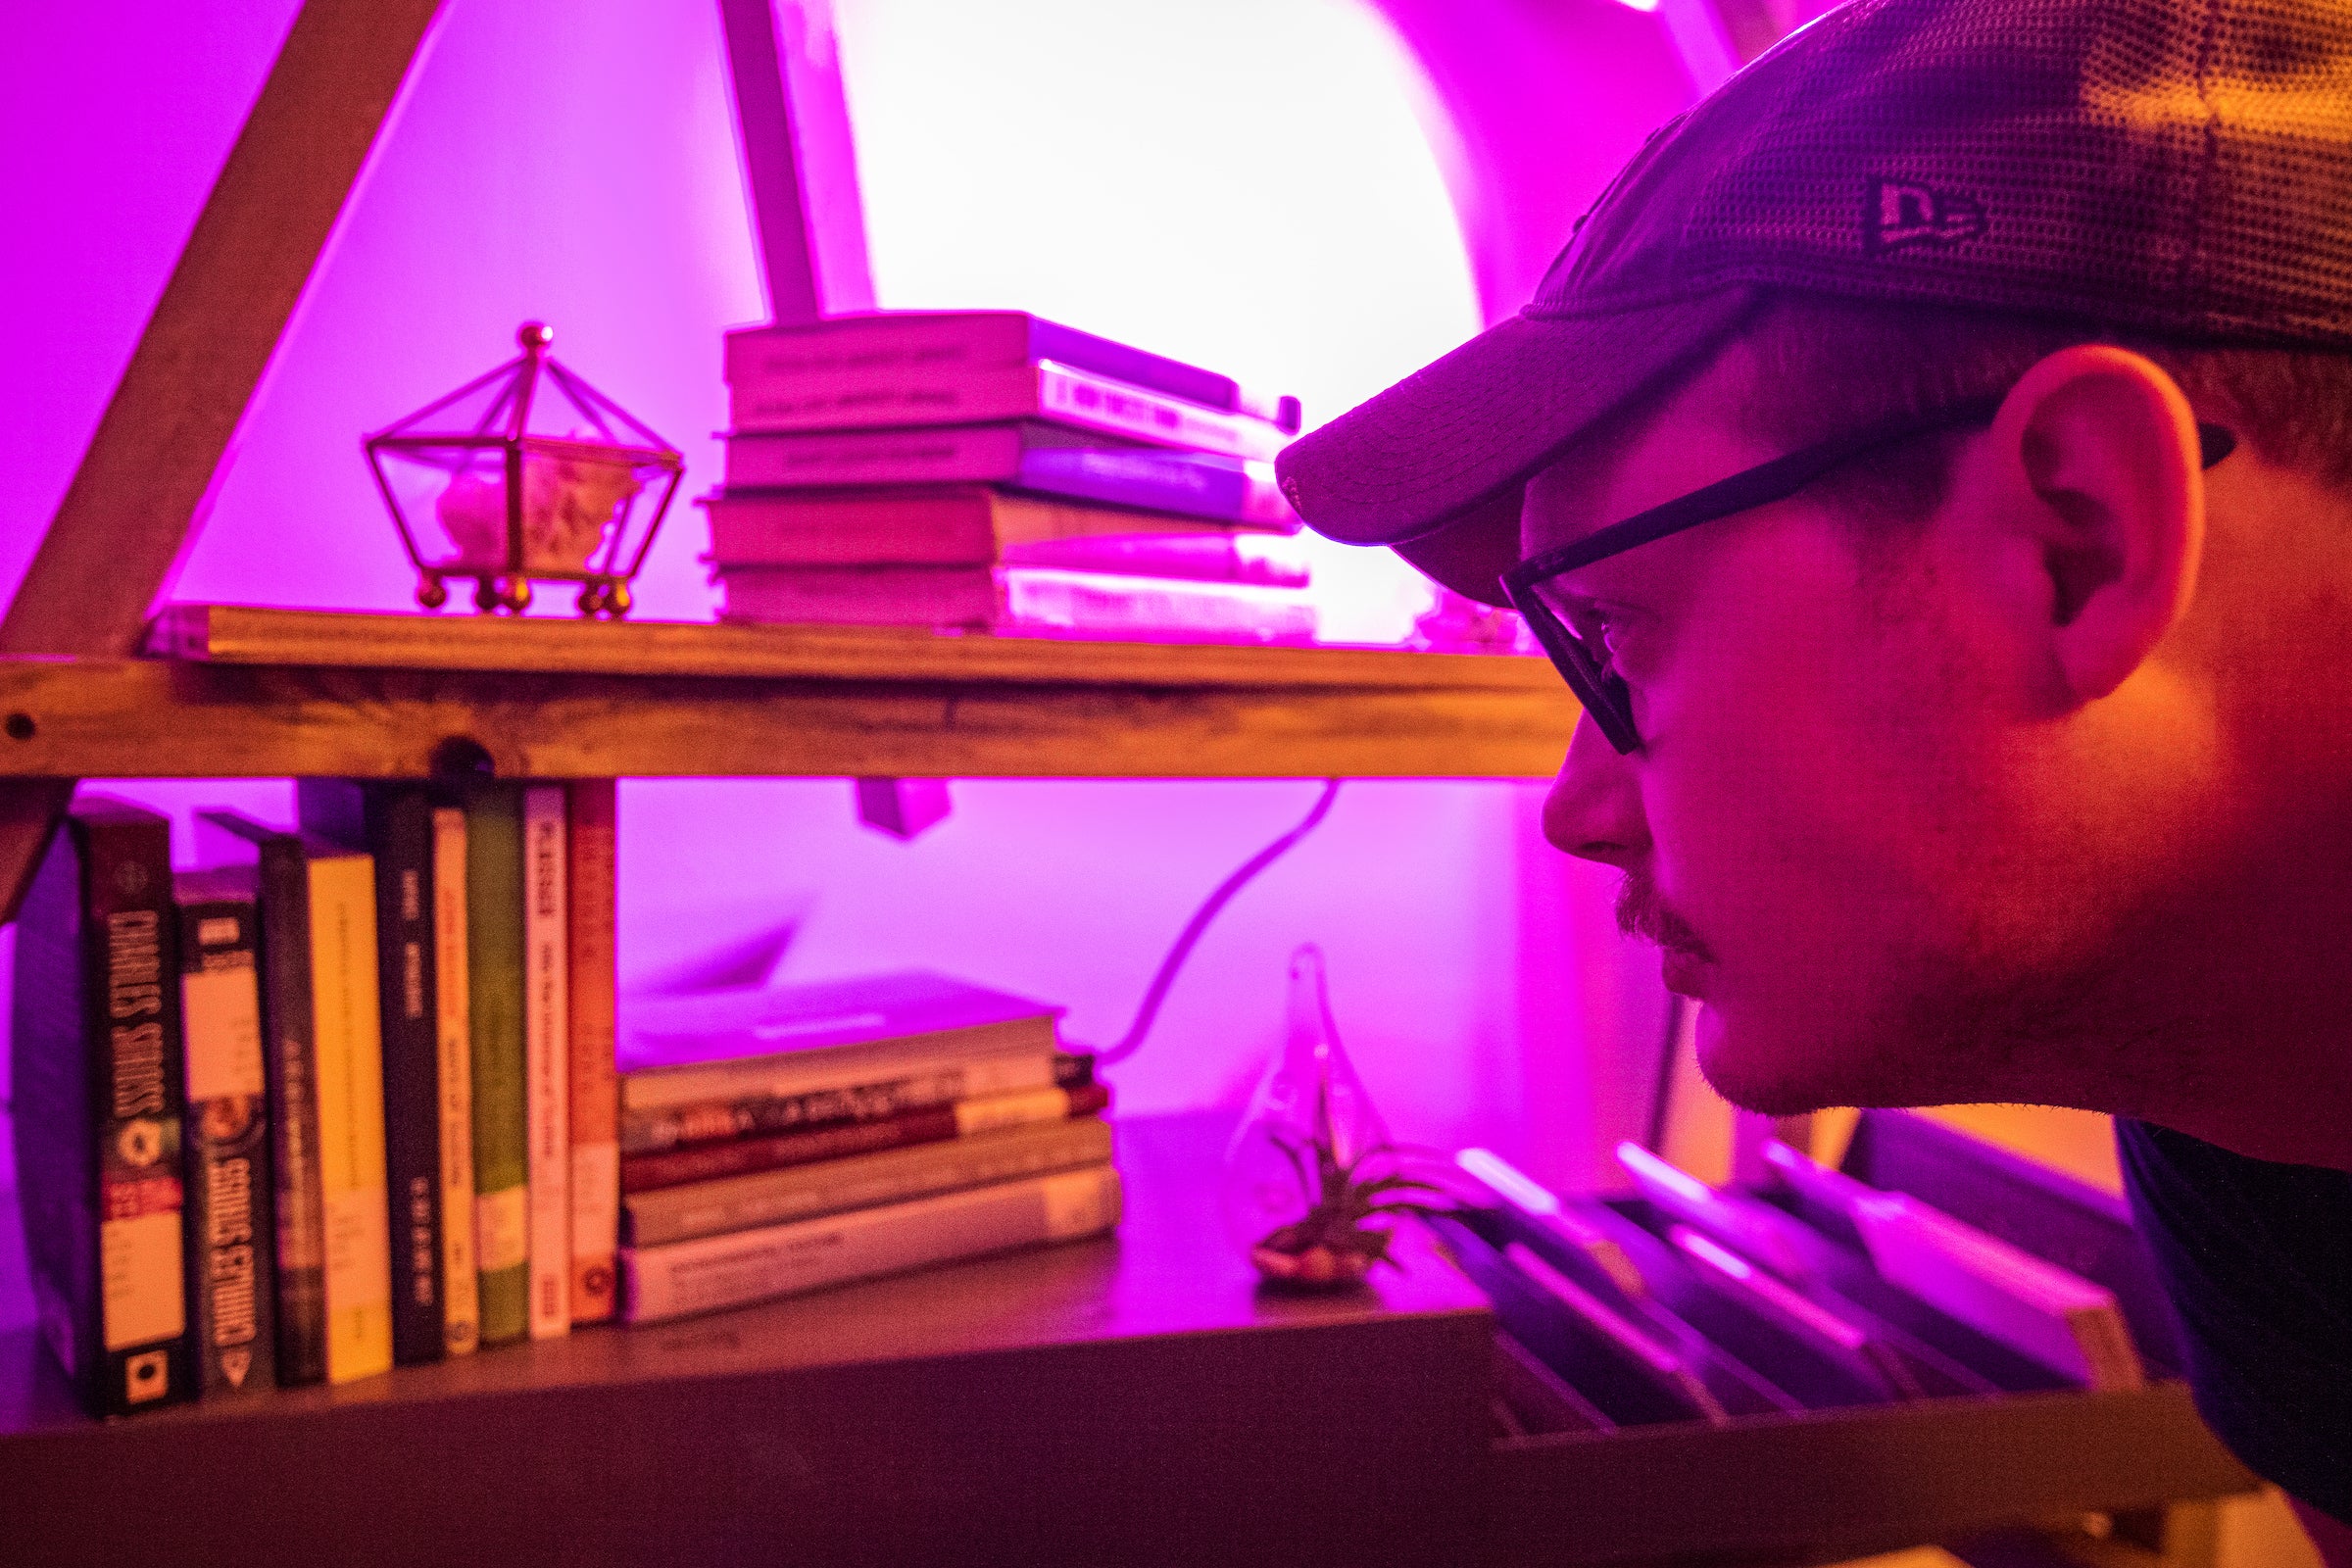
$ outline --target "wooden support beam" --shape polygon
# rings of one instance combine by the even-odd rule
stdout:
[[[137,650],[151,607],[174,577],[234,437],[345,201],[438,9],[439,0],[306,0],[227,159],[60,507],[0,625],[0,654],[126,656]],[[0,918],[13,918],[22,891],[73,792],[72,778],[0,782]]]

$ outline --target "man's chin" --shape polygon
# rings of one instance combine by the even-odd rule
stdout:
[[[1708,1083],[1726,1100],[1746,1110],[1774,1116],[1802,1115],[1834,1105],[1860,1103],[1851,1087],[1833,1083],[1818,1051],[1792,1039],[1768,1037],[1728,1024],[1716,1007],[1701,1006],[1697,1022],[1695,1049],[1697,1065]]]

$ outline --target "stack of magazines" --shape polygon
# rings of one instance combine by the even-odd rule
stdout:
[[[626,1008],[620,1047],[621,1317],[657,1321],[1009,1249],[1099,1234],[1117,1223],[1120,1203],[1103,1087],[1094,1081],[1092,1057],[1059,1050],[1055,1006],[917,971],[855,980],[638,1002]]]
[[[1016,312],[883,312],[730,332],[724,353],[731,410],[723,489],[704,500],[711,527],[710,564],[730,620],[901,625],[1244,641],[1311,641],[1316,626],[1295,514],[1277,491],[1269,460],[1300,427],[1297,399],[1263,397],[1225,376]]]
[[[1485,1150],[1465,1151],[1456,1161],[1476,1185],[1474,1202],[1433,1222],[1446,1250],[1494,1302],[1503,1349],[1497,1417],[1507,1430],[1530,1433],[1683,1422],[1722,1425],[1738,1418],[2018,1392],[2139,1389],[2148,1375],[2125,1304],[2108,1287],[2038,1256],[1903,1192],[1880,1190],[1778,1143],[1766,1150],[1775,1180],[1756,1190],[1717,1190],[1630,1143],[1618,1151],[1635,1196],[1606,1201],[1555,1197]]]

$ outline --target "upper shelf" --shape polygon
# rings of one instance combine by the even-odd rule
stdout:
[[[1543,660],[1349,648],[1264,648],[948,635],[895,628],[788,627],[307,612],[232,606],[173,606],[152,624],[146,661],[0,659],[0,772],[24,776],[418,776],[486,760],[501,777],[781,775],[1200,777],[1531,777],[1557,767],[1578,709]]]

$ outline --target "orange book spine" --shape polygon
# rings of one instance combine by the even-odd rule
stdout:
[[[569,785],[569,1060],[572,1215],[570,1312],[574,1324],[611,1320],[616,1312],[615,1250],[619,1212],[618,1099],[614,1057],[616,787],[613,779],[576,781]]]

